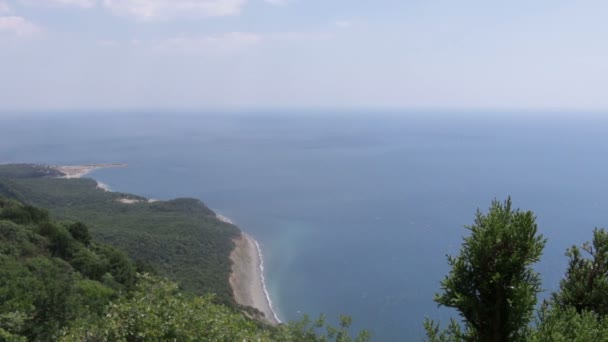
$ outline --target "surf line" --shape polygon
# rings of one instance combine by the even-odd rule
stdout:
[[[273,307],[273,304],[268,291],[267,288],[265,280],[264,271],[264,261],[262,251],[259,244],[257,240],[253,239],[254,242],[256,246],[257,251],[258,251],[260,274],[263,290],[265,294],[268,305],[275,319],[279,324],[282,323]]]

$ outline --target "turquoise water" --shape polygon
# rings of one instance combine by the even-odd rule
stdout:
[[[0,162],[36,162],[54,164],[126,162],[129,168],[101,170],[91,175],[114,189],[162,199],[184,196],[202,198],[210,207],[227,216],[260,242],[265,256],[268,287],[279,315],[284,320],[299,319],[303,313],[328,315],[351,314],[357,328],[369,328],[378,341],[421,339],[424,316],[446,320],[452,311],[437,308],[432,299],[448,269],[444,254],[458,252],[464,225],[472,223],[476,208],[486,208],[492,199],[511,195],[516,206],[536,212],[541,233],[550,239],[539,267],[547,292],[555,288],[565,269],[564,251],[569,245],[590,239],[592,228],[608,223],[608,174],[606,170],[608,120],[596,115],[533,113],[418,113],[358,112],[342,113],[290,111],[278,112],[175,114],[170,113],[0,114]]]

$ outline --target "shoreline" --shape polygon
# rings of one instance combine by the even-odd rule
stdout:
[[[110,164],[97,164],[75,165],[58,165],[50,166],[51,168],[60,172],[64,174],[63,178],[69,179],[74,178],[81,178],[86,175],[98,169],[106,168],[123,167],[127,167],[129,164],[119,163],[112,163]]]
[[[264,262],[262,250],[257,240],[242,231],[239,237],[234,239],[235,246],[229,257],[233,263],[229,281],[235,300],[238,304],[255,308],[263,314],[266,322],[272,325],[277,325],[282,323],[274,309],[273,304],[266,286],[264,271]],[[49,166],[53,169],[63,174],[62,178],[68,179],[81,178],[93,171],[103,168],[122,167],[127,167],[127,164],[88,164],[90,165]],[[148,199],[144,200],[127,198],[120,198],[116,201],[126,204],[134,204],[142,202],[153,203],[156,199]],[[229,224],[236,225],[230,218],[216,213],[216,219]],[[96,180],[98,190],[106,192],[113,192],[107,185]]]
[[[261,280],[263,289],[268,306],[272,314],[272,317],[277,324],[281,324],[282,322],[278,316],[275,310],[269,293],[267,289],[266,284],[264,272],[264,261],[262,251],[259,245],[258,241],[249,236],[248,237],[254,242],[258,254],[259,264],[259,277]]]
[[[120,163],[114,163],[110,164],[96,164],[78,165],[58,166],[60,165],[48,166],[51,168],[63,174],[64,175],[57,178],[70,179],[77,179],[82,178],[92,172],[99,169],[105,168],[128,167],[128,164]],[[153,198],[135,199],[127,197],[115,199],[119,202],[124,204],[151,203],[158,202],[159,200]],[[96,188],[102,191],[111,193],[115,192],[106,184],[101,182],[96,179],[92,179],[97,183]]]
[[[259,244],[254,238],[241,231],[241,235],[235,239],[235,247],[230,256],[233,263],[232,270],[229,281],[232,288],[235,299],[238,304],[246,306],[254,307],[264,314],[265,320],[272,325],[276,325],[282,323],[275,311],[266,286],[264,275],[263,255]],[[227,222],[221,219],[219,214],[218,218],[225,222]]]

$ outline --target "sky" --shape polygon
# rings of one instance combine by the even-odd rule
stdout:
[[[531,109],[608,111],[608,0],[513,0],[509,1],[465,0],[30,0],[0,0],[0,111],[24,110],[139,109],[275,108],[355,108],[456,109]]]

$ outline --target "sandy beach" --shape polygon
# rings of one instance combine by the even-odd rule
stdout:
[[[245,233],[241,233],[240,237],[235,240],[236,246],[231,255],[233,266],[230,281],[234,294],[236,300],[239,304],[256,308],[262,312],[268,322],[275,325],[281,323],[273,310],[269,299],[265,290],[265,285],[263,281],[263,271],[261,265],[261,256],[257,242],[251,237]]]
[[[52,166],[52,168],[64,174],[63,178],[80,178],[97,169],[105,168],[118,167],[127,167],[127,164],[113,163],[115,164],[93,164],[85,165],[63,166]]]

